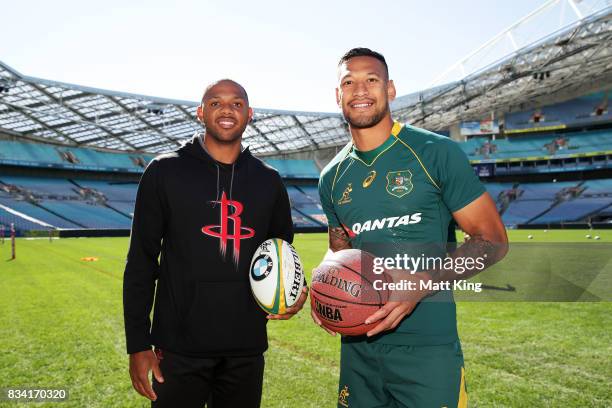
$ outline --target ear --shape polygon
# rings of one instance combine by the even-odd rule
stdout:
[[[253,110],[250,106],[248,109],[248,123],[250,123],[253,119]]]
[[[196,115],[198,119],[202,124],[203,122],[203,112],[202,105],[199,105],[197,108]]]
[[[342,108],[341,104],[340,93],[339,88],[335,88],[336,102],[339,107]]]
[[[389,80],[387,89],[388,99],[389,101],[393,101],[396,97],[396,91],[393,80]]]

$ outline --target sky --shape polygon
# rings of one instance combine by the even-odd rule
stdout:
[[[231,78],[242,84],[249,92],[251,107],[337,113],[334,94],[337,61],[344,52],[356,46],[368,47],[385,54],[399,96],[428,88],[438,76],[453,64],[543,4],[545,0],[517,0],[343,1],[208,1],[109,0],[96,2],[62,0],[17,2],[4,0],[0,30],[0,60],[25,75],[100,88],[182,100],[197,101],[208,83],[221,78]],[[563,7],[552,10],[530,29],[552,32],[571,16],[571,11]],[[512,50],[506,37],[495,50],[500,56]],[[516,32],[517,41],[534,34]],[[595,0],[584,1],[591,4],[602,3]]]

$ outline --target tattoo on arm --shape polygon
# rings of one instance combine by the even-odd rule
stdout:
[[[329,235],[329,248],[334,252],[341,250],[346,249],[352,248],[350,238],[344,228],[340,226],[341,227],[330,227],[328,231]]]
[[[470,267],[464,266],[464,273],[459,273],[452,269],[444,269],[432,271],[427,271],[435,281],[453,281],[463,279],[468,279],[488,268],[502,259],[505,253],[505,246],[501,244],[495,244],[479,235],[474,235],[468,240],[449,255],[450,258],[457,259],[461,258],[466,259],[480,260],[480,262],[474,264]]]

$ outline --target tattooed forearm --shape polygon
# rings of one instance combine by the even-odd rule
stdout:
[[[505,255],[507,251],[507,243],[494,243],[481,236],[474,235],[462,245],[450,254],[449,257],[456,261],[460,259],[463,266],[463,270],[461,274],[451,268],[432,271],[427,271],[435,281],[453,281],[461,279],[468,279],[488,268],[502,259]],[[479,262],[465,262],[466,259],[477,260]],[[457,262],[453,262],[448,265],[455,265],[460,264]]]
[[[328,231],[329,235],[329,248],[335,252],[340,250],[352,248],[351,241],[350,243],[350,238],[346,232],[343,227],[330,227]]]

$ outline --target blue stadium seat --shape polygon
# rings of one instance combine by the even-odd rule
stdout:
[[[510,226],[527,223],[531,219],[542,213],[544,211],[550,208],[553,203],[553,200],[518,200],[510,203],[510,204],[503,214],[502,217],[504,224]]]
[[[583,220],[591,214],[596,213],[612,205],[612,197],[602,197],[598,198],[579,198],[569,201],[561,203],[542,216],[536,219],[531,223],[553,223],[577,221]]]
[[[73,167],[84,168],[90,167],[94,169],[114,169],[118,168],[133,171],[143,171],[142,167],[133,162],[130,156],[141,156],[147,164],[154,156],[149,154],[137,154],[104,152],[88,148],[58,147],[42,143],[19,142],[0,140],[0,163],[30,165],[28,166],[44,167],[49,166],[75,168]],[[73,164],[63,160],[60,152],[71,152],[78,161],[78,163]]]
[[[135,202],[138,184],[136,183],[121,183],[104,181],[76,179],[74,180],[79,186],[92,188],[103,193],[108,200]]]
[[[40,204],[42,207],[63,215],[72,220],[88,228],[131,228],[131,219],[108,208],[100,205],[95,205],[77,201],[43,200]]]
[[[289,159],[285,160],[269,159],[264,161],[272,167],[276,169],[283,178],[318,178],[320,173],[314,162],[311,160],[299,160]]]
[[[25,201],[17,200],[10,198],[0,197],[0,204],[18,212],[58,228],[63,228],[67,229],[76,228],[80,228],[79,226],[56,215],[40,207]],[[34,222],[35,227],[30,229],[44,229],[46,228]]]
[[[110,206],[121,212],[130,216],[133,217],[134,208],[135,206],[135,202],[133,201],[116,201],[110,200],[106,202]]]
[[[4,182],[6,184],[13,184],[24,188],[34,193],[49,195],[59,195],[75,197],[79,197],[76,186],[65,179],[53,178],[9,176],[0,175],[0,182]]]
[[[496,153],[491,153],[486,158],[483,154],[478,154],[474,151],[483,144],[485,140],[481,139],[470,139],[459,144],[471,160],[486,159],[501,159],[550,156],[550,153],[545,146],[557,137],[562,136],[568,140],[567,147],[556,151],[552,156],[559,156],[571,154],[608,151],[612,150],[612,130],[592,130],[590,131],[572,132],[561,134],[547,133],[525,134],[511,135],[504,139],[498,139],[490,142],[497,147]]]
[[[11,223],[13,223],[17,231],[44,230],[48,230],[51,228],[44,227],[36,223],[29,221],[24,218],[11,213],[0,207],[0,229],[3,225],[5,227],[4,234],[5,237],[8,237],[10,233],[9,229]]]

